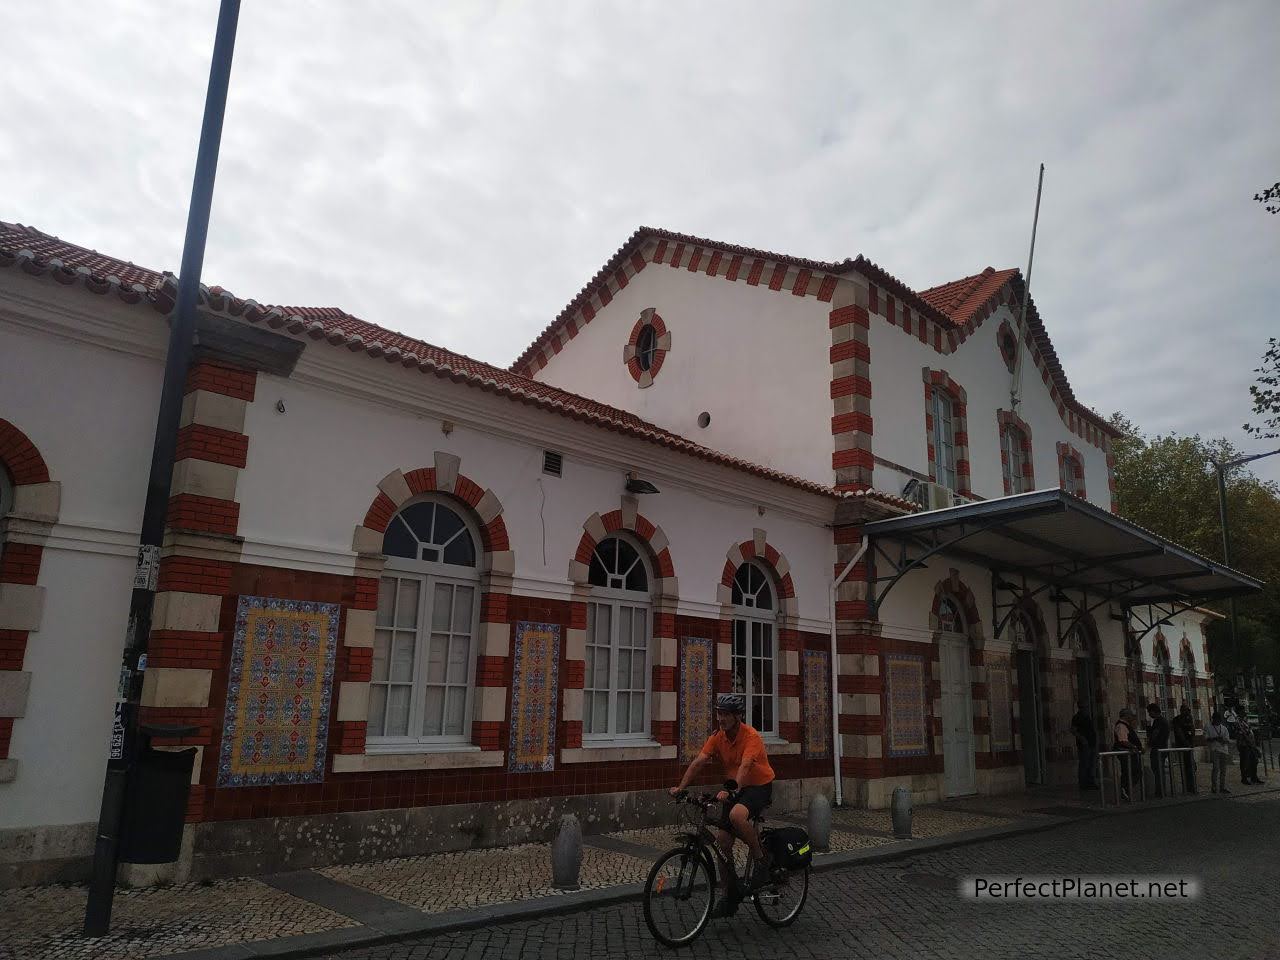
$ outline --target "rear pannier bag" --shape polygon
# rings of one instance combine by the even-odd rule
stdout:
[[[803,869],[811,864],[812,854],[808,833],[802,827],[783,827],[769,831],[765,839],[776,865],[791,870]]]

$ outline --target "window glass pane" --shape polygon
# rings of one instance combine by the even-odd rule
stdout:
[[[772,591],[767,581],[762,578],[761,587],[756,599],[756,607],[763,609],[773,609],[773,596]]]
[[[423,735],[428,736],[442,736],[444,720],[444,688],[439,686],[430,686],[426,689],[424,705],[424,720]]]
[[[744,657],[746,654],[746,638],[747,622],[743,620],[734,620],[733,625],[733,629],[734,633],[732,655],[735,657]]]
[[[761,661],[761,682],[757,692],[763,695],[771,695],[773,691],[773,660],[766,658]]]
[[[447,680],[450,684],[465,685],[467,679],[469,642],[464,638],[455,636],[450,643]]]
[[[418,620],[419,581],[402,578],[399,582],[399,587],[396,605],[396,616],[395,623],[397,627],[406,628],[416,627]]]
[[[629,648],[619,651],[617,663],[617,689],[627,689],[631,669],[632,653]]]
[[[629,645],[629,640],[632,628],[633,610],[627,606],[620,606],[617,612],[619,620],[619,627],[618,632],[620,645],[625,646]]]
[[[384,681],[388,679],[388,671],[389,655],[392,639],[392,632],[385,630],[376,630],[372,662],[372,680],[377,681]]]
[[[595,662],[595,675],[593,687],[598,690],[609,691],[610,652],[608,648],[597,647]]]
[[[453,633],[471,635],[473,631],[474,597],[474,588],[458,586],[454,588],[454,605],[452,623]]]
[[[638,733],[644,731],[644,706],[645,698],[643,694],[639,693],[633,695],[631,703],[631,712],[629,732],[634,733]]]
[[[429,501],[412,504],[401,510],[399,516],[412,532],[416,539],[424,543],[432,543],[431,533],[433,516],[435,511],[435,503]]]
[[[427,682],[432,683],[441,683],[445,681],[446,658],[448,646],[448,637],[444,635],[434,634],[430,640],[427,670]]]
[[[408,683],[412,681],[415,643],[415,639],[412,634],[404,633],[395,633],[390,666],[390,673],[389,677],[391,681]]]
[[[603,734],[607,732],[608,726],[608,694],[601,692],[594,694],[593,722],[591,732]]]
[[[443,562],[447,564],[472,567],[476,565],[476,552],[473,539],[469,532],[464,531],[444,549]]]
[[[387,715],[385,723],[385,736],[408,736],[408,729],[411,687],[406,684],[395,684],[387,688]]]
[[[617,695],[616,718],[616,723],[615,732],[620,734],[628,732],[628,721],[630,710],[631,695],[627,693],[620,693]]]
[[[445,719],[445,734],[450,736],[461,735],[463,731],[465,703],[465,696],[466,692],[464,687],[450,687],[446,696]]]
[[[454,597],[452,585],[440,583],[434,585],[431,615],[431,627],[433,631],[442,632],[447,632],[450,626],[452,606]]]
[[[380,579],[376,622],[378,626],[391,626],[393,619],[396,581],[392,578],[384,578]]]
[[[636,562],[628,574],[626,580],[626,589],[633,591],[646,591],[648,588],[647,575],[644,565],[640,562]]]
[[[634,612],[632,636],[632,646],[641,649],[647,649],[648,643],[647,617],[645,609],[640,608],[636,608]]]
[[[438,545],[445,545],[460,531],[464,529],[464,522],[457,513],[442,504],[436,504],[433,536],[431,542]]]
[[[646,323],[642,328],[637,339],[637,360],[642,371],[647,371],[651,368],[655,353],[657,336],[654,326]]]
[[[596,622],[595,643],[600,646],[607,647],[611,644],[611,624],[613,609],[610,605],[596,604],[595,608],[596,612]]]
[[[763,652],[761,638],[762,629],[763,625],[758,622],[751,622],[751,654],[753,658],[761,656]]]
[[[418,555],[418,542],[405,524],[402,517],[398,515],[390,522],[384,536],[383,553],[389,556],[393,556],[417,559]]]
[[[760,729],[771,731],[774,729],[773,706],[773,698],[771,696],[763,698],[761,713],[762,716]]]
[[[608,578],[606,569],[597,552],[593,552],[590,562],[588,580],[591,585],[603,587],[607,587],[608,583]]]
[[[744,597],[740,582],[739,577],[735,576],[732,588],[732,595],[731,600],[734,605],[742,605]]]
[[[647,659],[644,650],[636,650],[632,655],[632,667],[630,681],[630,687],[634,690],[645,690],[648,685],[645,680],[646,665]]]
[[[373,684],[370,688],[369,708],[367,734],[370,737],[379,737],[383,735],[384,723],[384,715],[386,703],[386,687],[378,684]]]

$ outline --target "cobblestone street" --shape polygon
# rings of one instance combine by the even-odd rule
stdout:
[[[1280,793],[1168,807],[1074,824],[1053,830],[953,849],[901,861],[816,873],[805,915],[790,930],[770,931],[748,908],[731,921],[714,921],[700,940],[681,955],[693,957],[929,958],[1136,958],[1272,958],[1280,956],[1280,933],[1274,913],[1274,886],[1280,876],[1275,853],[1280,839]],[[638,905],[628,904],[584,913],[329,955],[342,960],[447,960],[454,958],[550,958],[671,956],[650,938]],[[960,899],[954,890],[958,878],[973,875],[1167,874],[1199,876],[1204,893],[1192,903],[981,903]]]

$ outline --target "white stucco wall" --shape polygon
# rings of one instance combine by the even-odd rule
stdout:
[[[52,480],[61,483],[60,517],[44,546],[38,584],[46,590],[41,628],[29,635],[23,667],[33,675],[25,716],[15,721],[10,753],[20,764],[17,780],[0,785],[0,827],[58,825],[93,821],[97,818],[108,748],[111,713],[127,621],[136,546],[146,485],[162,371],[161,360],[167,329],[159,315],[39,280],[7,275],[0,275],[0,413],[25,433],[44,456]],[[45,306],[38,310],[8,295],[27,297],[37,292]],[[93,322],[59,314],[63,309],[97,314]],[[68,338],[73,327],[76,335],[100,339],[99,347]]]
[[[629,411],[653,423],[712,448],[824,484],[833,483],[828,304],[788,294],[650,262],[535,378]],[[641,390],[623,365],[623,351],[641,311],[654,306],[672,335],[672,346],[653,385]],[[711,425],[702,430],[696,422],[703,411],[710,413]]]
[[[1008,410],[1011,379],[995,341],[1002,320],[1014,321],[1009,309],[1002,307],[952,354],[941,354],[877,315],[872,317],[869,333],[872,389],[871,409],[875,427],[874,454],[925,475],[929,473],[922,368],[946,371],[966,392],[972,492],[987,499],[1004,496],[997,410]],[[1024,353],[1024,374],[1019,415],[1031,429],[1036,489],[1058,487],[1057,442],[1071,443],[1084,458],[1087,499],[1109,510],[1110,502],[1105,453],[1069,432],[1030,357]],[[878,464],[874,476],[876,488],[900,493],[909,476]]]
[[[309,346],[294,380],[262,376],[246,419],[250,453],[238,486],[246,562],[256,553],[285,554],[350,570],[352,533],[377,493],[377,483],[391,470],[432,466],[436,450],[459,456],[462,473],[499,497],[516,564],[516,591],[565,597],[569,591],[567,574],[588,517],[620,507],[626,465],[611,465],[591,451],[601,443],[601,431],[461,387],[450,387],[454,401],[466,404],[471,423],[424,400],[421,410],[398,409],[342,395],[311,381],[311,361],[332,362],[334,349],[322,344]],[[832,549],[830,532],[820,521],[802,519],[778,505],[778,486],[708,464],[709,477],[756,484],[756,499],[694,487],[681,480],[695,465],[642,441],[624,443],[632,464],[662,492],[639,497],[639,512],[668,535],[683,611],[717,617],[716,592],[727,551],[760,528],[791,563],[801,618],[828,623],[827,590]],[[438,380],[379,361],[353,358],[365,371],[408,391],[441,388]],[[564,451],[563,476],[556,478],[541,473],[543,450],[550,448]],[[815,511],[830,510],[830,500],[797,492]],[[299,497],[281,478],[298,477],[308,495]],[[455,424],[447,436],[441,429],[442,417]],[[277,399],[285,401],[286,414],[276,412]]]

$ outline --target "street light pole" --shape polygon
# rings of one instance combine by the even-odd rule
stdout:
[[[1212,460],[1217,476],[1220,518],[1223,546],[1224,564],[1228,567],[1232,566],[1232,554],[1227,509],[1225,475],[1227,469],[1278,454],[1280,449],[1271,451],[1222,461]],[[1231,648],[1233,660],[1238,656],[1236,599],[1232,596],[1229,600]]]
[[[200,283],[240,4],[240,0],[221,0],[196,164],[174,312],[172,316],[127,629],[123,651],[109,758],[106,772],[83,930],[86,936],[100,936],[109,931],[128,772],[138,746],[138,710],[155,597],[156,577],[165,527],[183,395],[193,344]]]

